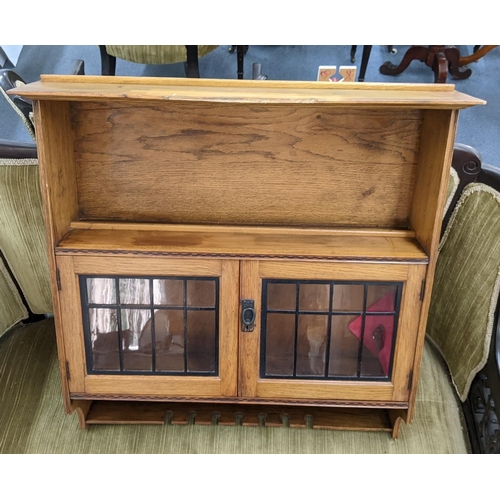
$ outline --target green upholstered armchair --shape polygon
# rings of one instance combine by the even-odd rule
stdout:
[[[39,320],[52,311],[45,239],[39,228],[43,223],[38,175],[37,151],[35,142],[21,142],[0,140],[0,335],[21,320]],[[25,125],[31,137],[35,140],[34,129],[31,119],[32,114],[31,103],[20,98],[11,99],[4,91],[24,84],[22,78],[11,70],[0,70],[0,91]]]
[[[483,166],[476,151],[465,146],[456,145],[448,199],[450,217],[441,245],[427,331],[429,340],[425,346],[418,391],[416,415],[412,425],[403,426],[397,441],[384,433],[262,427],[214,426],[146,426],[103,426],[96,432],[78,430],[77,415],[65,416],[62,405],[59,371],[50,291],[36,157],[0,160],[0,248],[6,260],[0,262],[0,453],[382,453],[448,453],[499,452],[499,431],[495,403],[500,401],[498,365],[498,299],[500,255],[500,172],[493,167]],[[46,314],[42,321],[26,324],[19,323],[29,311]],[[470,438],[465,434],[462,424],[464,411],[467,419]]]
[[[219,45],[99,45],[101,57],[101,74],[114,76],[116,69],[116,58],[142,64],[168,64],[184,62],[186,77],[200,77],[198,59],[206,55],[216,49]]]
[[[481,165],[481,158],[476,150],[468,146],[456,144],[454,156],[454,166],[460,178],[459,188],[452,199],[452,208],[446,215],[439,253],[427,327],[427,336],[440,351],[448,366],[452,381],[463,407],[473,451],[477,453],[500,453],[500,332],[499,311],[500,273],[500,169],[486,164]]]

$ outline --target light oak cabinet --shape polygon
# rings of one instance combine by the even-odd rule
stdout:
[[[459,109],[484,102],[455,91],[452,85],[402,85],[136,78],[43,76],[41,81],[15,91],[34,101],[59,354],[66,412],[77,410],[82,428],[91,423],[184,422],[255,425],[265,420],[267,425],[291,425],[390,431],[396,437],[401,421],[412,422],[426,321]]]

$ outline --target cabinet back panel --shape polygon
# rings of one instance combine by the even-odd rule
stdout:
[[[126,103],[71,102],[80,219],[180,223],[275,224],[323,226],[327,225],[402,228],[408,227],[420,138],[422,112],[418,110],[388,109],[346,109],[311,105],[221,104],[165,102],[136,102]]]

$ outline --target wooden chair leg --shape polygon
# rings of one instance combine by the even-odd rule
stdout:
[[[237,78],[239,79],[243,79],[244,71],[244,55],[247,53],[248,49],[248,45],[237,45]]]
[[[364,82],[365,76],[366,71],[368,63],[372,48],[372,46],[368,46],[366,44],[363,48],[362,58],[360,70],[358,80],[360,82]]]
[[[355,63],[355,57],[357,49],[357,45],[352,45],[350,55],[351,63]]]
[[[191,78],[200,78],[198,58],[198,45],[186,45],[187,59],[185,65],[185,69],[186,77]]]
[[[466,65],[475,62],[481,58],[493,49],[499,46],[497,45],[485,45],[483,46],[475,46],[473,54],[469,56],[464,56],[459,58],[459,66]]]
[[[101,75],[111,76],[115,76],[116,68],[116,57],[112,56],[107,53],[105,45],[99,45],[100,52],[101,56]]]
[[[71,74],[74,75],[83,75],[85,74],[84,65],[84,61],[82,60],[77,60],[74,65]]]

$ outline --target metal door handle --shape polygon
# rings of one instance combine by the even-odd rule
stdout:
[[[242,300],[241,326],[242,331],[247,332],[252,332],[254,329],[254,324],[256,316],[256,312],[254,306],[254,300]]]

